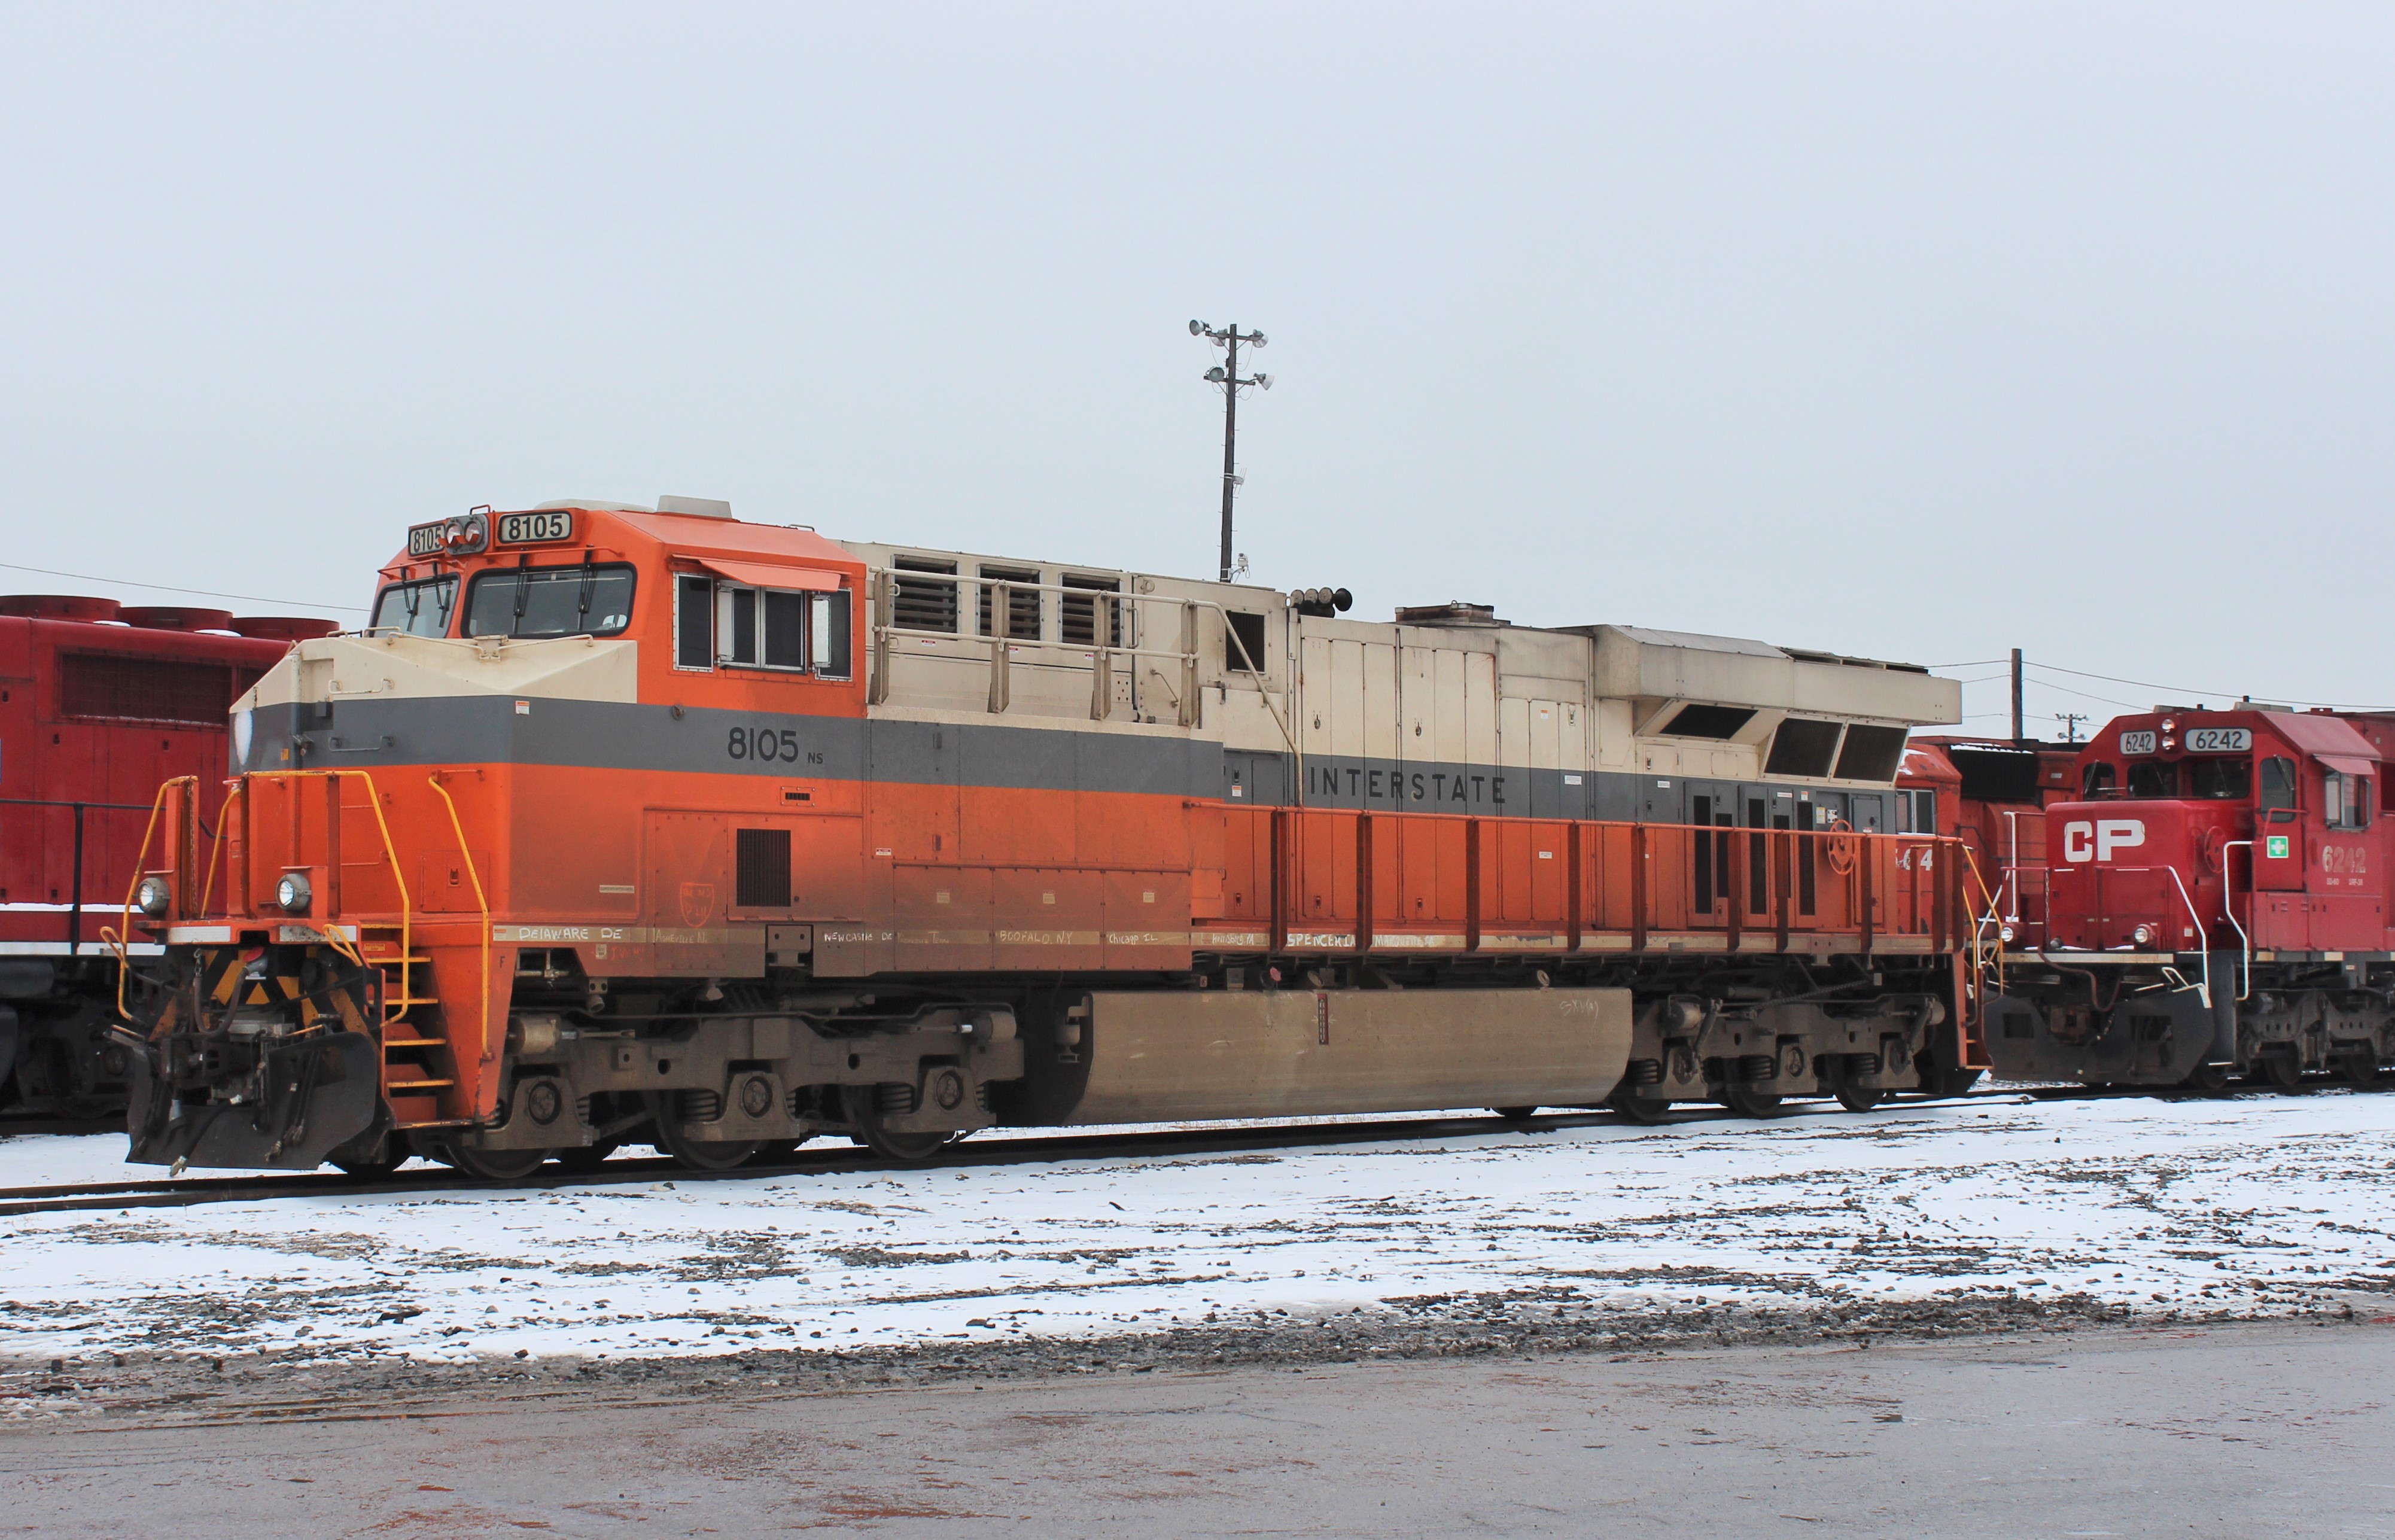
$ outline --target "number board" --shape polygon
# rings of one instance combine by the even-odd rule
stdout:
[[[2186,746],[2189,751],[2200,753],[2219,753],[2249,750],[2252,747],[2252,731],[2244,727],[2219,727],[2216,728],[2191,728],[2186,735]]]
[[[2137,731],[2124,731],[2120,736],[2120,751],[2125,755],[2150,754],[2156,751],[2157,742],[2156,733],[2150,730]]]
[[[573,514],[567,511],[538,511],[502,514],[496,519],[497,543],[504,545],[558,542],[571,539],[573,531]]]
[[[408,531],[408,552],[411,559],[442,555],[445,550],[443,533],[446,527],[446,521],[437,521],[432,523],[412,526]]]

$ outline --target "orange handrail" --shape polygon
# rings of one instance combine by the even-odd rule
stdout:
[[[459,843],[460,856],[476,894],[480,913],[479,932],[481,954],[481,1002],[482,1051],[486,1060],[490,1053],[489,1016],[490,990],[489,986],[491,929],[489,906],[453,799],[443,784],[439,773],[428,777],[428,783],[442,796]]]

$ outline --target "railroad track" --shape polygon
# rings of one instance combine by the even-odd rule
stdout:
[[[0,1188],[0,1217],[86,1210],[173,1207],[297,1197],[400,1194],[485,1189],[514,1190],[638,1184],[669,1178],[678,1183],[751,1179],[761,1175],[917,1170],[923,1166],[881,1159],[862,1148],[828,1146],[796,1152],[787,1160],[716,1172],[692,1170],[666,1158],[610,1160],[599,1172],[573,1173],[552,1165],[515,1180],[486,1180],[432,1165],[381,1179],[361,1180],[335,1172],[172,1178],[70,1186]],[[1025,1162],[1255,1151],[1619,1124],[1621,1120],[1608,1111],[1594,1109],[1515,1119],[1463,1117],[1186,1130],[1145,1130],[967,1140],[948,1147],[933,1163],[946,1168],[1008,1165]],[[1926,1107],[2018,1098],[2024,1091],[2011,1088],[1947,1098],[1908,1098],[1895,1107]],[[2041,1099],[2077,1099],[2156,1093],[2058,1087],[2029,1091]],[[1746,1122],[1735,1113],[1691,1104],[1673,1116],[1674,1122]],[[1843,1115],[1830,1102],[1786,1107],[1781,1116]],[[2167,1094],[2219,1096],[2232,1092]]]
[[[478,1178],[435,1165],[378,1180],[357,1179],[334,1171],[256,1175],[190,1177],[70,1186],[0,1188],[0,1217],[71,1211],[184,1206],[294,1197],[397,1194],[484,1189],[513,1190],[637,1184],[666,1178],[679,1183],[749,1179],[762,1175],[922,1170],[924,1164],[880,1159],[863,1148],[827,1146],[769,1163],[748,1164],[724,1171],[696,1171],[666,1158],[610,1160],[599,1172],[573,1173],[552,1165],[513,1180]],[[1621,1118],[1602,1109],[1508,1119],[1490,1116],[1179,1130],[1143,1130],[971,1140],[950,1145],[929,1164],[945,1168],[996,1166],[1027,1162],[1254,1151],[1621,1124]],[[1889,1108],[1946,1106],[2033,1098],[2038,1101],[2115,1099],[2211,1100],[2346,1088],[2342,1081],[2327,1078],[2297,1087],[2236,1084],[2218,1089],[2046,1085],[1978,1089],[1955,1097],[1907,1097]],[[1727,1109],[1684,1103],[1670,1122],[1752,1122]],[[1789,1104],[1779,1116],[1846,1115],[1825,1101]],[[112,1124],[84,1132],[118,1132]]]

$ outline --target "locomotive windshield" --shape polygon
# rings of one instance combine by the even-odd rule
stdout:
[[[2183,761],[2137,761],[2128,765],[2125,794],[2130,799],[2158,799],[2174,798],[2244,802],[2252,795],[2252,761],[2242,756],[2195,758]],[[2096,786],[2089,787],[2090,795],[2096,794]],[[2101,784],[2109,787],[2109,776]]]
[[[468,593],[466,635],[547,638],[584,635],[602,636],[621,633],[629,624],[635,573],[629,564],[576,566],[491,569],[475,576]]]
[[[397,631],[407,634],[436,637],[447,635],[459,581],[454,575],[392,585],[380,591],[372,620],[373,629]]]

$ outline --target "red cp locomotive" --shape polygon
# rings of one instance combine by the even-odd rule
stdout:
[[[116,996],[116,957],[99,931],[116,927],[159,784],[175,777],[219,777],[226,763],[230,703],[283,656],[291,642],[330,632],[330,621],[234,617],[224,611],[176,606],[125,606],[106,599],[47,595],[0,595],[0,1111],[98,1117],[122,1108],[131,1052],[107,1036]],[[136,955],[155,956],[156,943],[136,941]]]
[[[2114,719],[2079,755],[2077,798],[2046,809],[2047,933],[2043,945],[2006,950],[1988,1043],[1999,1074],[2015,1079],[2071,1079],[2091,1083],[2218,1085],[2232,1072],[2287,1086],[2318,1070],[2370,1084],[2395,1048],[2395,955],[2385,876],[2390,826],[2379,815],[2380,781],[2395,715],[2290,710],[2243,703],[2230,710],[2166,709]]]

